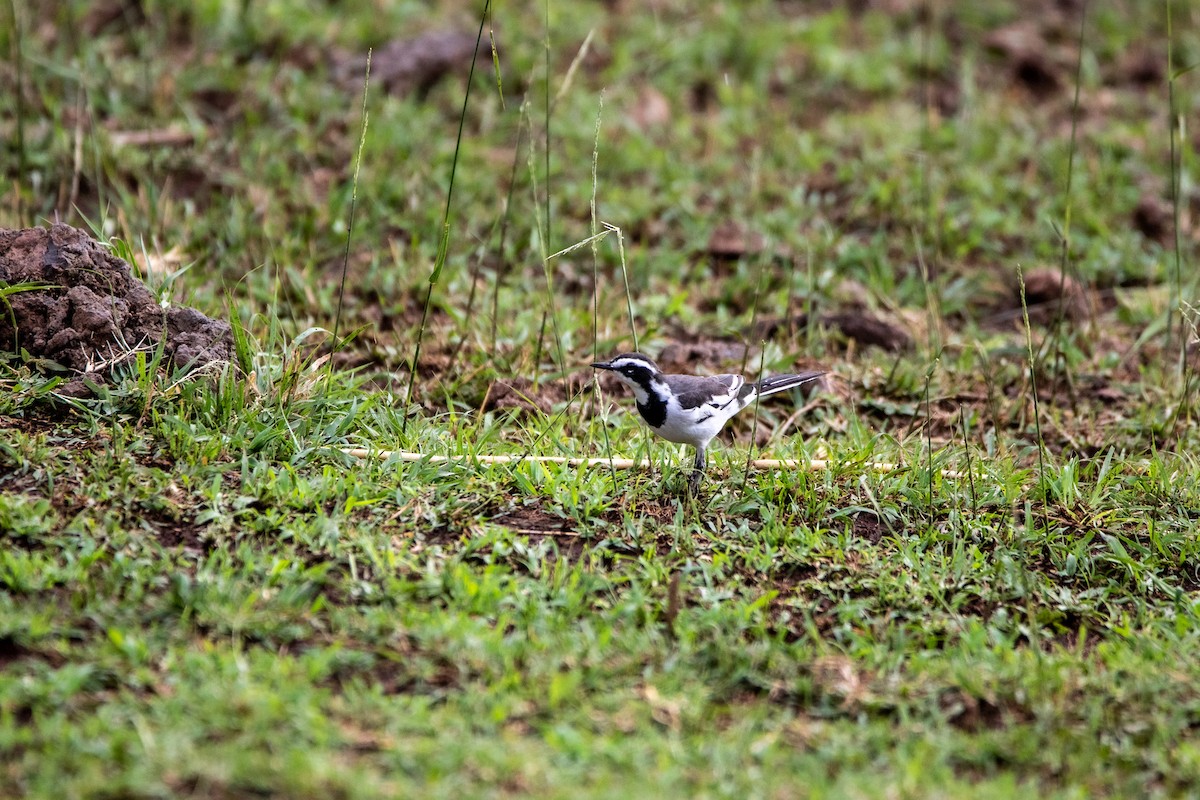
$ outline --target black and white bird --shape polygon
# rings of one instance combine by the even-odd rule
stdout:
[[[725,374],[708,377],[662,373],[651,359],[639,353],[625,353],[605,362],[594,362],[591,367],[610,371],[633,390],[640,415],[653,431],[668,441],[691,445],[696,451],[694,466],[689,481],[690,492],[696,494],[706,463],[706,447],[735,414],[755,402],[756,398],[791,389],[819,378],[826,373],[818,371],[774,376],[752,383],[739,375]]]

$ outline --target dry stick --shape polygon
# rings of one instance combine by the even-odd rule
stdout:
[[[406,393],[405,410],[402,422],[401,433],[405,435],[415,386],[415,381],[423,339],[427,325],[433,289],[439,279],[447,257],[449,242],[451,203],[471,87],[478,53],[484,28],[490,7],[490,0],[486,0],[469,70],[457,135],[456,145],[452,161],[437,255],[434,268],[429,277],[418,335],[410,370],[409,382]]]
[[[402,451],[376,451],[360,448],[342,450],[345,454],[358,458],[375,457],[385,459],[395,458],[404,462],[500,464],[537,463],[563,464],[575,467],[604,465],[617,469],[629,469],[649,465],[648,461],[623,458],[508,455],[465,455],[461,456],[419,453]]]
[[[633,459],[627,458],[514,455],[448,455],[401,451],[375,450],[364,448],[350,448],[341,450],[344,454],[357,458],[396,459],[403,462],[418,462],[460,464],[502,464],[543,463],[561,464],[573,467],[603,466],[622,470],[652,467],[650,459]],[[755,459],[748,462],[750,468],[760,470],[827,470],[836,466],[823,459],[802,460],[798,459]],[[886,474],[906,469],[905,465],[888,462],[869,462],[864,465],[873,471]],[[944,475],[951,478],[961,478],[964,474],[951,470],[945,470]]]

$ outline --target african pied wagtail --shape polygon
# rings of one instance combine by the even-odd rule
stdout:
[[[633,389],[639,414],[655,433],[669,441],[691,445],[697,451],[688,489],[696,494],[706,463],[706,447],[735,414],[754,402],[756,398],[787,390],[819,378],[825,372],[817,371],[775,376],[750,384],[741,375],[725,374],[708,377],[662,373],[651,359],[639,353],[623,353],[609,361],[590,364],[594,368],[607,370]]]

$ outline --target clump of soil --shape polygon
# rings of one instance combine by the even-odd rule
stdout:
[[[846,340],[853,340],[863,347],[877,347],[889,352],[899,352],[907,350],[912,346],[912,339],[908,333],[897,326],[862,309],[853,309],[848,311],[818,315],[817,322],[827,328],[838,332]],[[797,330],[804,330],[810,323],[807,313],[801,313],[790,319],[769,319],[761,321],[755,326],[754,334],[756,338],[772,338],[790,325]]]
[[[1174,210],[1171,203],[1158,195],[1146,193],[1142,196],[1132,214],[1133,226],[1147,238],[1164,245],[1169,245],[1174,233]]]
[[[679,372],[690,373],[713,368],[720,362],[736,362],[740,365],[749,359],[749,350],[745,344],[715,340],[691,340],[668,344],[662,350],[657,360],[658,366],[665,372]]]
[[[1060,316],[1069,320],[1081,320],[1090,317],[1091,303],[1088,292],[1080,282],[1056,269],[1048,268],[1035,268],[1023,276],[1025,299],[1031,321],[1045,324]],[[1015,292],[1014,302],[1020,307],[1020,285]]]
[[[147,288],[132,273],[130,267],[83,231],[61,223],[51,227],[16,230],[0,229],[0,285],[34,284],[45,288],[9,294],[6,308],[0,308],[0,349],[13,351],[20,347],[33,358],[51,361],[81,375],[101,378],[138,351],[153,351],[163,339],[166,359],[176,368],[194,369],[215,362],[233,360],[232,332],[228,323],[208,317],[191,308],[179,306],[162,307]],[[90,392],[81,377],[60,388],[60,393],[83,397]]]
[[[715,259],[725,261],[734,261],[745,256],[759,254],[765,249],[766,243],[762,234],[748,229],[734,221],[730,220],[718,225],[711,233],[706,249],[708,254]]]
[[[404,96],[414,93],[424,96],[441,78],[460,68],[465,79],[471,61],[476,57],[487,59],[483,52],[476,53],[477,38],[475,34],[452,30],[429,32],[410,38],[392,40],[376,50],[371,59],[371,81],[379,80],[390,94]],[[335,50],[332,57],[335,73],[344,85],[361,88],[367,68],[367,59],[364,55]],[[485,51],[488,46],[486,42],[480,50]]]
[[[1061,67],[1051,55],[1052,49],[1046,38],[1046,31],[1032,20],[1024,20],[991,32],[985,39],[986,46],[1005,57],[1013,82],[1017,85],[1023,87],[1036,99],[1045,99],[1055,94],[1064,84]]]

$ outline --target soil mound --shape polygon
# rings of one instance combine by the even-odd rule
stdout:
[[[22,347],[33,358],[50,360],[76,373],[104,376],[138,350],[152,350],[165,338],[165,354],[175,368],[192,369],[233,358],[232,332],[227,322],[210,318],[191,308],[179,306],[161,307],[149,290],[132,273],[129,265],[81,230],[60,223],[51,227],[16,230],[0,229],[0,288],[32,283],[44,288],[11,293],[0,307],[0,349],[12,351]],[[88,393],[81,379],[68,384],[66,393],[79,395]]]

